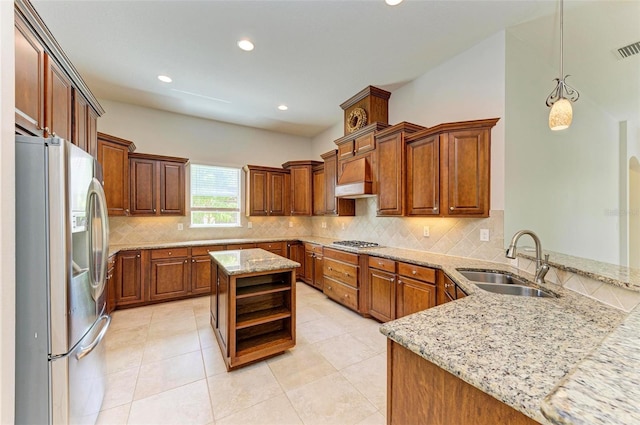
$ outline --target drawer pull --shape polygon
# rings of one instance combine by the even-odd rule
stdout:
[[[169,250],[168,255],[171,256],[172,254],[171,250],[170,252]]]
[[[400,285],[403,283],[401,279],[400,280],[399,278],[397,283]]]
[[[329,288],[327,289],[332,290],[332,287],[330,286],[327,287]]]
[[[185,265],[188,261],[189,260],[184,260]]]
[[[418,274],[417,273],[417,270],[413,270],[412,273],[414,275]]]
[[[345,272],[344,271],[344,275],[348,277],[350,277],[349,273]]]
[[[331,266],[328,266],[328,270],[330,271],[334,271],[333,270]]]
[[[349,298],[349,296],[350,295],[346,294],[345,293],[344,298]]]
[[[390,283],[393,283],[395,279],[394,278],[390,278]]]

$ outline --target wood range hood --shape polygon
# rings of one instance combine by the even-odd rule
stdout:
[[[371,197],[376,195],[373,191],[373,184],[371,167],[369,162],[365,158],[361,158],[349,162],[345,164],[344,169],[339,179],[335,189],[335,195],[340,198],[356,198]]]

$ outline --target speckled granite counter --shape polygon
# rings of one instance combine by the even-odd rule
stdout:
[[[280,256],[258,248],[252,249],[220,251],[210,252],[209,255],[223,268],[227,275],[237,275],[242,274],[274,271],[297,268],[300,264]]]

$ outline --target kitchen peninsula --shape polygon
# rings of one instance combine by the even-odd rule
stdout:
[[[212,263],[212,270],[215,266],[215,283],[211,297],[211,323],[228,371],[280,353],[295,346],[295,331],[296,327],[295,312],[295,270],[300,264],[259,248],[251,249],[210,252]]]

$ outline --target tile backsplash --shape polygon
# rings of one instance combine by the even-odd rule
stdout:
[[[376,242],[382,245],[401,248],[423,250],[433,252],[502,262],[506,262],[503,245],[503,210],[491,211],[491,217],[483,219],[467,218],[440,218],[376,217],[376,198],[366,198],[356,200],[356,217],[242,217],[242,227],[228,228],[191,228],[189,216],[181,217],[110,217],[110,244],[128,244],[218,239],[314,236],[342,239],[356,239]],[[490,238],[488,242],[480,242],[480,229],[488,229]],[[429,237],[424,236],[424,226],[429,226]],[[182,224],[184,230],[178,230],[178,224]],[[249,221],[253,224],[250,230],[247,225]]]

